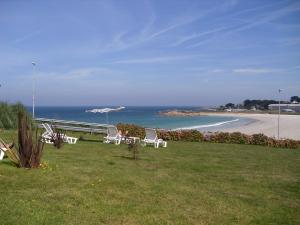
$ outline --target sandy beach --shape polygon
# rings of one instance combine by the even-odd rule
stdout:
[[[238,117],[242,117],[249,118],[257,120],[256,121],[239,127],[225,128],[219,131],[232,132],[238,131],[247,134],[262,133],[268,136],[273,137],[277,137],[277,123],[278,115],[270,114],[257,114],[235,113],[202,113],[202,115],[225,116]],[[291,139],[300,140],[300,115],[280,115],[280,138],[289,138]]]

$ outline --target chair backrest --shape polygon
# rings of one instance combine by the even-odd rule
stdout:
[[[107,129],[107,135],[111,137],[115,137],[119,135],[117,128],[114,126],[109,126]]]
[[[145,138],[151,140],[156,140],[157,138],[157,134],[155,129],[151,128],[145,128],[146,135]]]
[[[48,123],[43,123],[42,125],[49,134],[53,134],[53,131],[51,127]]]

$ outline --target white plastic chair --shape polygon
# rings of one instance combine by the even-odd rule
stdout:
[[[52,144],[52,141],[51,141],[53,137],[56,137],[57,133],[54,132],[51,127],[48,123],[43,123],[42,125],[45,129],[46,130],[42,135],[42,140],[46,143]],[[69,144],[76,144],[76,143],[78,139],[79,138],[72,137],[65,135],[63,135],[63,141],[68,143]]]
[[[117,128],[114,126],[110,126],[108,127],[107,128],[107,136],[105,137],[103,137],[107,140],[103,142],[106,143],[110,143],[112,142],[116,144],[117,145],[119,145],[121,143],[122,137],[119,133]]]
[[[3,147],[1,147],[0,150],[0,160],[3,160],[5,153],[5,152],[7,149]]]
[[[149,128],[145,128],[146,135],[144,139],[142,141],[142,145],[145,146],[148,144],[153,145],[154,145],[154,148],[158,148],[160,144],[163,147],[167,147],[167,142],[162,139],[158,139],[157,134],[155,129]]]

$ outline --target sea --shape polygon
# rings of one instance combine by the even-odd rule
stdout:
[[[138,106],[128,106],[119,111],[112,111],[108,113],[97,113],[87,112],[85,111],[97,108],[98,109],[109,107],[110,108],[117,108],[110,106],[74,106],[70,107],[44,106],[39,106],[35,108],[35,118],[41,118],[56,119],[105,124],[114,124],[123,123],[134,124],[146,127],[174,130],[179,129],[194,129],[202,131],[215,131],[230,127],[241,126],[253,122],[253,119],[232,117],[212,116],[203,115],[199,116],[187,116],[173,117],[161,115],[161,112],[172,110],[201,110],[201,107],[166,106],[150,106],[144,107]],[[27,110],[31,111],[30,106]]]

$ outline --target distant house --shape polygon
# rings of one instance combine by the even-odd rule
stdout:
[[[293,103],[289,104],[280,104],[280,109],[283,111],[288,111],[292,110],[296,112],[300,112],[300,104],[298,103],[294,104],[296,103]],[[279,106],[279,104],[272,104],[268,105],[269,110],[278,110]]]

